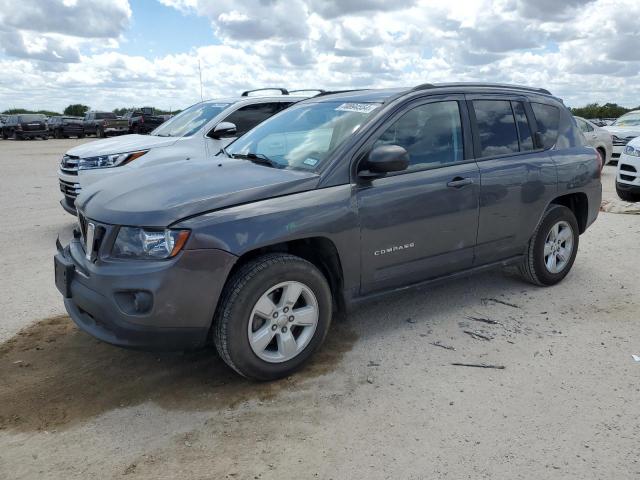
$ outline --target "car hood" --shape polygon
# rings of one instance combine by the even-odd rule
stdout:
[[[640,126],[621,127],[617,126],[607,126],[602,128],[608,132],[621,138],[634,137],[640,136]]]
[[[117,136],[83,144],[73,148],[67,152],[67,154],[83,158],[95,156],[128,152],[168,146],[173,145],[179,139],[176,137],[162,137],[150,135],[145,135],[131,134],[129,135]]]
[[[86,217],[103,223],[134,226],[165,227],[187,217],[235,205],[315,189],[320,177],[311,172],[275,168],[256,164],[246,160],[236,160],[226,159],[222,162],[210,160],[185,161],[151,167],[142,174],[137,171],[131,171],[106,178],[84,189],[76,201],[77,207]]]

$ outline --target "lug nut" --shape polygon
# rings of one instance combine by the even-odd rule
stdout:
[[[285,326],[286,327],[282,327],[282,333],[286,333],[287,331],[287,327]]]
[[[288,317],[288,321],[291,322],[295,321],[294,320],[294,316],[292,315]]]
[[[289,310],[289,308],[288,307],[284,307],[283,311],[285,312],[283,313],[287,313]]]
[[[278,318],[278,312],[274,312],[273,314],[273,318]]]
[[[272,327],[273,332],[274,331],[277,330],[277,325],[274,324]]]

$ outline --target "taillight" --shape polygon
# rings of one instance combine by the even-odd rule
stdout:
[[[604,159],[600,151],[601,150],[596,150],[596,155],[599,162],[599,167],[598,171],[599,177],[604,167]]]

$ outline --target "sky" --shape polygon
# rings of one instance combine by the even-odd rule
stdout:
[[[182,109],[200,100],[199,64],[201,68],[204,98],[235,96],[245,89],[267,87],[336,89],[415,86],[422,83],[482,81],[520,84],[546,88],[573,107],[592,102],[613,102],[629,107],[640,106],[640,0],[183,0],[0,0],[0,111],[10,108],[61,110],[70,103],[83,103],[95,109],[110,110],[119,107],[152,105],[164,109]]]

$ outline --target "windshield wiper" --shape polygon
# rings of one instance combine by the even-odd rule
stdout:
[[[230,158],[236,158],[248,160],[254,163],[266,165],[275,168],[282,168],[282,165],[263,154],[248,153],[246,154],[230,154]]]

